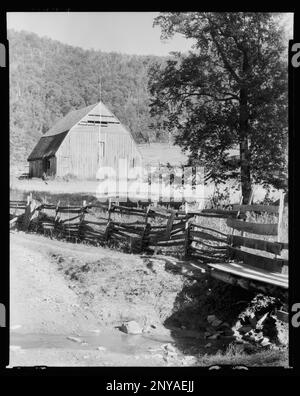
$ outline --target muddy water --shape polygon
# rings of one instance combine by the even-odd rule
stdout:
[[[93,350],[102,347],[111,352],[120,353],[130,355],[146,352],[151,348],[156,349],[167,343],[174,343],[174,339],[170,336],[166,335],[149,335],[145,334],[131,335],[126,334],[119,331],[101,331],[101,333],[89,333],[77,335],[65,334],[24,334],[15,332],[11,332],[10,337],[10,344],[12,348],[19,347],[23,349],[40,348],[57,348],[70,349]],[[79,342],[68,339],[69,336],[77,338]]]

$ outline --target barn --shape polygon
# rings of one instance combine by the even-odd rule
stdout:
[[[119,158],[127,159],[128,168],[133,168],[142,165],[142,159],[141,154],[129,130],[125,128],[113,113],[101,102],[70,112],[65,117],[60,120],[47,132],[42,136],[28,157],[30,177],[41,177],[45,173],[49,176],[55,176],[62,177],[68,175],[72,175],[78,178],[87,179],[96,179],[98,170],[102,167],[110,167],[117,171]]]

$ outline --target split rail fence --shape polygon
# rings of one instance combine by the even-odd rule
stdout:
[[[29,196],[26,201],[10,201],[10,228],[16,227],[20,229],[44,233],[52,237],[62,238],[70,241],[87,243],[97,245],[108,245],[121,244],[133,253],[150,252],[155,253],[171,251],[171,255],[180,255],[192,262],[204,264],[214,277],[233,284],[237,283],[243,287],[253,281],[287,289],[288,285],[288,260],[281,255],[282,251],[289,249],[287,244],[279,240],[279,229],[282,219],[284,197],[282,195],[279,206],[263,205],[231,205],[232,210],[218,209],[210,209],[191,211],[158,208],[151,205],[145,208],[123,206],[112,202],[100,203],[84,203],[80,206],[64,206],[59,204],[38,203]],[[274,214],[278,217],[275,223],[255,223],[247,221],[247,212]],[[207,226],[207,222],[201,221],[202,218],[226,218],[226,233]]]

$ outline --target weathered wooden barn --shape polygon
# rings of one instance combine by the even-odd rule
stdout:
[[[98,171],[101,167],[110,167],[117,171],[120,158],[127,159],[128,167],[134,167],[141,166],[142,160],[141,154],[129,130],[125,128],[113,113],[101,102],[69,113],[42,136],[28,158],[30,177],[41,177],[44,172],[49,176],[55,176],[62,177],[67,175],[71,175],[85,179],[95,179]]]

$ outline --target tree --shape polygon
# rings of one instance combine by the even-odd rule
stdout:
[[[154,115],[164,114],[168,118],[167,127],[170,131],[176,129],[175,142],[189,153],[191,163],[205,165],[215,181],[225,181],[228,177],[240,178],[244,203],[248,201],[253,182],[279,184],[273,176],[274,171],[282,171],[286,165],[285,149],[287,138],[287,66],[283,60],[282,32],[277,21],[278,16],[267,13],[206,13],[189,12],[185,13],[162,13],[153,22],[162,28],[162,38],[170,38],[176,33],[183,34],[186,38],[194,40],[193,49],[186,56],[176,52],[165,66],[155,65],[150,70],[149,88],[152,96],[150,112]],[[230,150],[238,145],[240,153],[238,161],[232,161],[229,156]]]

